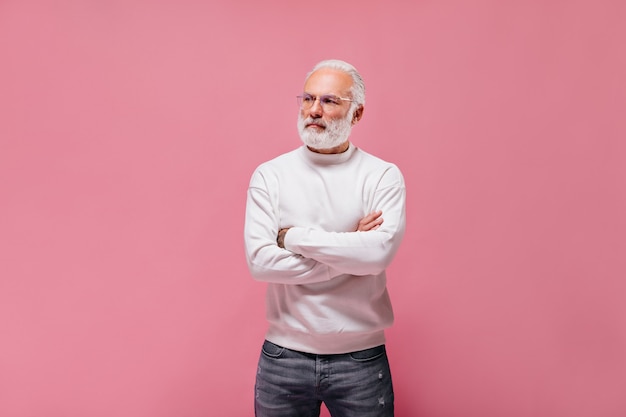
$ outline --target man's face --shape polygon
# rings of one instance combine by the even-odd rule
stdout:
[[[337,105],[322,105],[319,98],[328,95],[345,98],[351,98],[350,91],[352,84],[352,78],[345,72],[327,68],[323,68],[314,72],[306,81],[304,87],[304,93],[316,97],[315,101],[310,108],[301,107],[298,122],[298,128],[301,138],[306,145],[315,149],[328,149],[336,147],[347,141],[352,125],[353,111],[350,111],[352,101],[339,101]]]

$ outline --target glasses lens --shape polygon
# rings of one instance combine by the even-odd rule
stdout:
[[[342,100],[338,97],[333,95],[325,95],[321,97],[320,96],[320,101],[323,107],[328,108],[333,108],[340,105]]]
[[[305,94],[301,96],[297,96],[298,100],[298,102],[301,108],[306,109],[310,108],[312,106],[316,99],[315,97],[309,94]]]
[[[319,97],[320,104],[323,108],[328,110],[336,108],[342,104],[342,99],[334,95],[324,95]],[[316,101],[317,97],[309,94],[304,94],[297,97],[299,106],[303,109],[307,109],[311,108]]]

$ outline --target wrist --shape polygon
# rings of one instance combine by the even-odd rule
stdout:
[[[277,236],[277,243],[279,247],[284,249],[285,248],[284,243],[285,236],[289,228],[282,228],[284,229],[280,229]]]

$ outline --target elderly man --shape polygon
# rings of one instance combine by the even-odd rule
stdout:
[[[252,175],[248,191],[244,232],[247,261],[253,278],[267,283],[267,317],[269,325],[260,356],[255,391],[255,416],[260,417],[302,417],[319,416],[321,404],[325,404],[333,417],[371,417],[394,416],[394,400],[392,382],[385,347],[384,329],[393,323],[393,314],[386,286],[386,270],[399,246],[405,229],[405,187],[402,175],[396,166],[364,152],[349,141],[350,130],[362,118],[365,100],[365,88],[362,78],[353,66],[343,61],[330,60],[321,62],[306,76],[303,93],[298,97],[300,105],[298,128],[303,146],[260,165]]]

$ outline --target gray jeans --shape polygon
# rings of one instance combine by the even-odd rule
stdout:
[[[255,417],[319,417],[322,401],[326,406],[333,417],[394,417],[394,397],[389,364],[384,345],[356,352],[334,355],[318,355],[295,351],[265,341],[260,356],[255,388]]]

